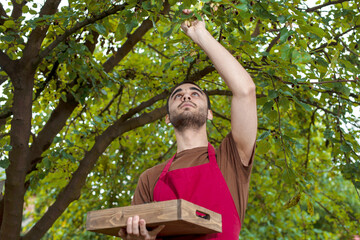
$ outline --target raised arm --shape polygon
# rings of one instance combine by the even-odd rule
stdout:
[[[249,162],[254,146],[256,138],[257,126],[256,90],[255,89],[255,85],[251,77],[238,61],[218,42],[214,39],[210,33],[206,30],[204,21],[195,20],[191,22],[188,21],[182,24],[181,28],[196,44],[200,46],[211,60],[220,75],[233,94],[231,106],[231,128],[232,134],[237,146],[238,151],[244,165],[247,166]],[[190,10],[185,10],[184,13],[189,14]]]

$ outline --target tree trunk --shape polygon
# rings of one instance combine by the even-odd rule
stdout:
[[[25,189],[24,183],[25,181],[28,159],[29,147],[28,147],[31,128],[32,106],[33,82],[34,74],[29,74],[30,71],[26,71],[25,67],[18,66],[21,64],[14,63],[14,72],[10,77],[13,83],[14,88],[13,109],[13,118],[11,123],[10,138],[10,142],[12,149],[9,154],[10,165],[6,170],[6,176],[4,200],[4,208],[1,228],[0,231],[0,239],[8,239],[15,240],[20,238],[23,209]],[[16,73],[16,69],[20,69],[23,69],[22,74]]]

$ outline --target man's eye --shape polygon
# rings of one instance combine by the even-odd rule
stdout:
[[[191,94],[194,96],[201,96],[196,92],[195,92]]]
[[[174,98],[179,98],[183,95],[180,94],[178,94],[174,96],[176,97]]]

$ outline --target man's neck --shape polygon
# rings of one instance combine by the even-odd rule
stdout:
[[[194,148],[199,147],[206,147],[208,144],[208,142],[206,130],[206,124],[203,125],[203,126],[198,129],[189,128],[184,130],[180,132],[175,129],[175,133],[177,142],[177,152],[180,152],[185,150]]]

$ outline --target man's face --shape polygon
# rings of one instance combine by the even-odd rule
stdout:
[[[166,119],[167,123],[171,122],[175,128],[181,131],[186,128],[193,128],[195,129],[199,128],[205,124],[207,119],[212,119],[212,115],[211,110],[208,109],[207,98],[206,94],[199,88],[195,85],[191,84],[182,84],[175,89],[171,94],[169,100],[169,114]]]

